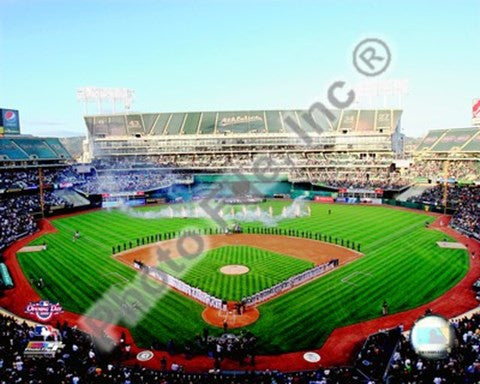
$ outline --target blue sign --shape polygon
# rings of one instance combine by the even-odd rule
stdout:
[[[18,110],[8,109],[0,109],[0,135],[16,135],[20,134],[19,114]]]

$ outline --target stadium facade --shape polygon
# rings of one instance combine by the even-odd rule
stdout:
[[[116,156],[123,156],[131,154],[154,155],[189,153],[195,154],[204,150],[210,152],[239,151],[252,149],[260,147],[266,150],[276,150],[280,145],[304,150],[357,151],[380,150],[397,153],[403,150],[400,123],[402,111],[398,110],[330,110],[333,120],[318,111],[294,110],[270,111],[196,112],[99,115],[85,117],[93,157]],[[311,148],[305,148],[305,137],[310,138]]]
[[[315,179],[315,174],[324,171],[348,174],[348,167],[343,163],[336,164],[335,160],[346,156],[368,165],[364,160],[376,160],[374,172],[381,166],[388,173],[394,161],[404,153],[404,136],[401,132],[401,110],[335,110],[323,111],[313,110],[283,110],[159,113],[138,113],[86,116],[85,120],[88,130],[88,148],[92,159],[138,159],[150,161],[188,171],[213,173],[241,169],[247,172],[252,171],[258,159],[271,159],[270,167],[287,172],[290,180],[310,182]],[[334,166],[326,171],[325,165]]]

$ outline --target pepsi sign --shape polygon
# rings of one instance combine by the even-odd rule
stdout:
[[[19,114],[18,110],[8,109],[0,109],[0,135],[16,135],[20,134]]]

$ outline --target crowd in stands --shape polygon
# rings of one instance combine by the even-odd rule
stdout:
[[[378,188],[386,190],[399,190],[411,184],[412,179],[408,173],[401,173],[397,170],[391,168],[394,159],[387,157],[383,158],[363,157],[341,154],[308,153],[301,159],[296,159],[292,156],[293,163],[300,167],[289,172],[289,180],[293,182],[310,182],[314,184],[320,184],[331,188],[364,189],[372,190]]]
[[[32,213],[40,211],[40,199],[38,195],[20,195],[20,196],[0,198],[0,249],[5,247],[19,238],[35,232],[37,227],[34,219]],[[64,207],[69,204],[63,200],[52,192],[44,191],[44,206],[46,210],[53,206],[60,206]]]
[[[452,218],[451,225],[454,227],[480,238],[480,186],[475,187],[462,188],[459,198],[458,204],[458,208]]]
[[[400,340],[401,334],[404,327],[400,326],[395,328],[380,331],[377,333],[370,335],[365,342],[357,357],[355,365],[365,376],[379,383],[383,381],[384,375],[389,366],[390,360]]]
[[[84,174],[77,173],[74,167],[43,168],[43,179],[46,190],[46,205],[66,205],[52,192],[53,186],[73,186],[78,190],[91,194],[146,191],[169,186],[173,183],[193,183],[193,175],[187,172],[174,174],[158,167],[164,162],[180,166],[195,164],[204,169],[213,165],[230,166],[236,169],[255,163],[266,165],[265,161],[273,167],[285,168],[285,162],[297,165],[299,168],[288,167],[289,180],[293,182],[310,182],[334,188],[398,190],[410,184],[415,177],[420,176],[436,179],[442,176],[444,162],[440,160],[426,160],[413,164],[408,171],[398,172],[391,169],[392,158],[364,158],[344,154],[296,153],[281,154],[272,152],[265,159],[260,155],[250,153],[241,155],[195,155],[156,157],[140,157],[130,161],[124,159],[95,161],[91,166],[97,170]],[[456,211],[452,221],[452,225],[469,233],[480,234],[478,209],[479,189],[451,186],[449,192],[449,203]],[[30,198],[29,202],[19,197],[16,202],[11,202],[5,197],[0,217],[3,223],[18,223],[10,226],[17,229],[8,228],[4,225],[0,231],[0,244],[9,243],[20,234],[32,231],[31,219],[22,213],[39,206],[38,198]],[[39,189],[39,169],[0,170],[0,196],[8,196],[8,190],[22,190]],[[449,173],[453,178],[466,178],[478,175],[478,162],[463,160],[450,164]],[[423,195],[412,200],[442,205],[443,191],[438,187],[425,191]]]
[[[166,346],[166,351],[155,369],[144,368],[140,365],[124,365],[124,361],[134,359],[124,335],[116,342],[104,336],[101,344],[109,343],[111,350],[106,353],[96,347],[95,341],[88,335],[65,323],[56,325],[59,335],[55,331],[49,335],[12,317],[0,315],[0,384],[21,383],[62,383],[69,384],[96,383],[147,384],[151,383],[174,384],[378,384],[384,382],[391,384],[472,384],[480,382],[480,313],[452,322],[458,341],[447,358],[438,360],[424,359],[416,354],[406,336],[402,334],[403,326],[373,334],[367,339],[357,357],[355,367],[341,368],[319,368],[314,371],[288,373],[255,370],[255,351],[256,337],[246,330],[237,335],[224,333],[219,336],[211,336],[207,328],[180,349],[171,339]],[[52,358],[45,357],[33,359],[23,354],[27,343],[32,340],[60,340],[64,347]],[[197,354],[207,354],[211,359],[211,369],[206,373],[185,373],[183,367],[175,361],[178,354],[184,354],[187,360]],[[231,359],[240,363],[242,370],[235,373],[222,371],[223,359]],[[161,347],[153,342],[152,348]]]
[[[461,186],[453,184],[447,184],[447,206],[454,211],[450,225],[470,235],[480,238],[480,186]],[[414,202],[429,204],[440,206],[444,206],[444,184],[439,184],[434,187],[426,190],[420,195],[409,198],[409,201]]]
[[[35,189],[39,187],[39,171],[35,168],[29,168],[31,169],[9,170],[0,170],[0,191],[9,189],[24,190]],[[43,168],[42,171],[43,185],[51,185],[57,183],[78,182],[78,175],[72,167],[62,167],[60,168]]]
[[[393,356],[387,379],[389,384],[419,383],[450,384],[455,384],[478,383],[480,380],[480,314],[476,314],[469,318],[465,317],[457,321],[452,322],[457,334],[458,346],[453,348],[452,352],[448,358],[443,360],[429,360],[420,358],[413,350],[409,341],[404,337],[402,337],[396,352]]]
[[[309,181],[316,184],[322,184],[331,188],[362,189],[375,190],[373,189],[379,188],[385,190],[399,190],[411,184],[409,179],[397,173],[391,173],[379,170],[363,169],[354,170],[350,169],[337,170],[335,171],[327,170],[324,172],[314,172],[310,173],[311,176]]]
[[[418,160],[410,166],[408,172],[412,179],[421,178],[426,178],[435,181],[443,179],[447,170],[449,177],[456,180],[469,181],[478,181],[480,173],[480,160],[459,160],[451,161],[445,170],[445,160]]]
[[[1,199],[0,202],[0,249],[12,243],[20,237],[33,233],[37,228],[35,220],[29,213],[36,207],[30,199],[19,198]]]
[[[174,180],[183,183],[193,181],[191,175],[179,174],[173,175],[157,168],[147,168],[153,164],[131,164],[127,161],[119,162],[96,161],[95,166],[99,166],[98,171],[85,174],[80,174],[75,171],[75,167],[47,168],[42,169],[43,187],[48,188],[54,185],[72,187],[90,194],[95,193],[106,193],[146,191],[171,185]],[[30,190],[39,188],[39,174],[38,169],[22,169],[17,171],[5,170],[0,170],[0,193],[15,190]]]
[[[137,156],[132,159],[96,160],[90,166],[96,171],[86,174],[77,174],[74,167],[48,168],[43,171],[44,185],[67,183],[73,184],[85,193],[107,193],[145,191],[168,186],[174,181],[182,183],[193,183],[193,178],[189,170],[235,171],[288,173],[290,182],[310,182],[334,188],[398,190],[409,185],[418,178],[424,178],[436,181],[444,177],[444,160],[418,160],[407,169],[395,170],[391,166],[394,161],[391,157],[363,157],[356,155],[316,153],[288,152],[284,153],[203,154],[191,155]],[[7,189],[29,189],[38,187],[38,169],[0,172],[0,191]],[[479,161],[457,160],[449,165],[449,177],[458,180],[471,180],[478,179],[479,171]],[[173,174],[170,170],[175,168],[177,173]]]
[[[137,171],[124,172],[106,173],[98,174],[94,176],[85,178],[85,182],[78,186],[77,188],[82,191],[91,194],[126,192],[147,191],[170,186],[174,178],[162,172],[150,171]]]
[[[212,370],[208,373],[184,373],[182,366],[176,363],[174,354],[162,357],[158,369],[147,369],[139,365],[127,366],[122,364],[122,360],[131,358],[129,351],[130,347],[123,338],[116,344],[105,337],[102,343],[110,342],[113,350],[109,353],[101,353],[90,336],[65,324],[57,324],[61,341],[64,345],[54,358],[38,358],[34,360],[24,355],[25,348],[29,340],[44,340],[46,336],[38,336],[35,329],[10,317],[0,315],[0,384],[24,383],[35,384],[57,383],[72,384],[90,383],[95,384],[255,384],[352,384],[361,383],[357,373],[351,368],[319,369],[315,371],[288,373],[255,370],[255,360],[252,367],[246,366],[244,373],[223,373],[218,369],[221,359],[212,358]],[[197,337],[197,343],[212,354],[217,355],[218,345],[222,345],[227,352],[229,348],[233,351],[237,347],[225,337],[213,338],[207,335],[207,338]],[[236,339],[235,343],[253,343],[252,335],[246,333]],[[54,340],[53,336],[47,336],[47,340]],[[221,350],[220,355],[226,354]],[[253,361],[246,361],[250,365]]]

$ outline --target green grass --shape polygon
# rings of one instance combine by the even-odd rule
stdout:
[[[278,225],[282,228],[315,231],[361,243],[364,257],[323,277],[259,307],[261,315],[259,320],[248,328],[260,337],[260,346],[263,352],[273,353],[319,347],[333,330],[338,327],[378,317],[383,300],[387,300],[392,313],[416,307],[440,296],[457,283],[468,271],[468,254],[463,250],[437,248],[435,243],[446,237],[443,233],[425,228],[425,222],[432,222],[433,218],[420,213],[379,207],[312,204],[312,217],[283,220]],[[66,310],[83,313],[100,298],[106,296],[112,310],[118,308],[118,301],[112,299],[112,292],[121,294],[125,287],[133,285],[136,299],[143,302],[146,315],[137,322],[120,319],[119,323],[128,326],[139,343],[149,347],[153,338],[163,342],[173,337],[179,343],[190,340],[206,326],[201,318],[202,306],[174,292],[162,290],[159,283],[148,278],[148,286],[139,279],[135,271],[114,260],[110,255],[112,246],[147,235],[193,228],[205,228],[215,226],[211,221],[200,219],[151,219],[133,218],[119,211],[112,210],[84,214],[52,221],[59,233],[47,235],[34,242],[38,244],[45,240],[49,247],[46,252],[18,254],[19,261],[27,276],[43,277],[47,286],[38,292],[43,298],[60,302]],[[261,204],[264,211],[271,205],[277,215],[288,202],[272,201]],[[77,228],[83,236],[80,241],[73,243],[72,234]],[[162,209],[147,207],[138,212]],[[260,223],[249,223],[246,227],[260,226]],[[102,318],[114,321],[107,313]],[[152,295],[151,288],[159,288]]]
[[[290,277],[313,267],[313,263],[293,257],[280,254],[249,246],[223,246],[203,253],[197,257],[184,262],[186,274],[178,273],[166,262],[159,263],[158,267],[168,273],[179,278],[192,286],[197,287],[218,298],[228,300],[238,300],[272,286]],[[219,271],[221,267],[232,264],[245,265],[251,270],[247,273],[240,275],[225,275]]]

